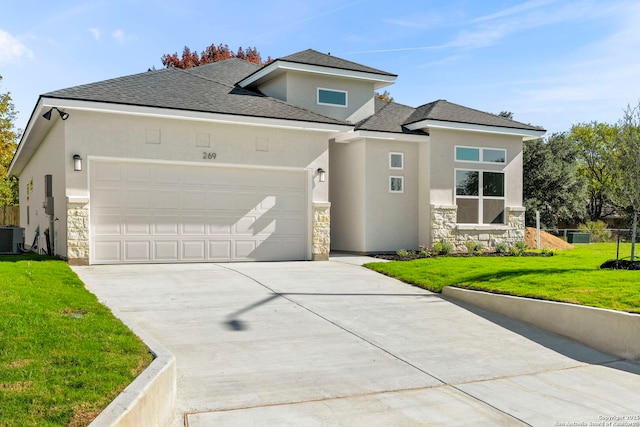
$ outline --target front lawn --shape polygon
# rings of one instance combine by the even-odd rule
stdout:
[[[83,284],[65,262],[34,255],[0,256],[0,426],[85,426],[111,402],[152,361],[152,356],[144,344],[85,288]]]
[[[444,286],[452,286],[518,296],[557,301],[638,313],[640,313],[640,271],[614,270],[602,269],[598,267],[605,261],[615,257],[617,246],[613,243],[602,243],[576,247],[570,250],[558,251],[553,257],[441,257],[416,260],[366,264],[368,268],[435,292],[440,292]],[[630,243],[621,244],[620,254],[627,257],[630,252]]]

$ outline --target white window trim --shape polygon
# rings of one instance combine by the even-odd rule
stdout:
[[[402,176],[389,176],[389,184],[388,189],[389,187],[389,193],[398,194],[404,193],[404,187],[405,189],[404,182],[404,177]],[[400,179],[401,185],[401,190],[393,190],[392,187],[392,180],[395,179]]]
[[[456,162],[469,163],[477,164],[494,165],[505,165],[507,162],[507,150],[502,148],[488,147],[470,146],[456,145],[454,148],[454,158]],[[479,161],[469,160],[458,160],[457,155],[457,149],[459,148],[475,149],[479,150]],[[504,155],[505,161],[501,162],[487,162],[483,160],[483,154],[484,150],[488,150],[503,151]]]
[[[389,169],[394,170],[404,170],[404,153],[402,152],[390,152],[389,155]],[[392,157],[395,155],[399,155],[401,158],[401,166],[399,167],[393,167],[392,164]]]
[[[343,90],[334,89],[319,87],[317,89],[317,105],[329,106],[336,107],[344,108],[348,108],[348,92]],[[322,90],[331,92],[335,92],[344,93],[345,95],[345,105],[320,102],[320,91]]]
[[[462,225],[503,225],[507,222],[506,213],[506,189],[507,185],[506,180],[506,173],[503,171],[497,171],[481,169],[455,168],[453,181],[454,183],[454,202],[457,207],[457,199],[461,199],[478,200],[478,217],[476,223],[456,223]],[[478,196],[464,195],[457,195],[457,187],[456,183],[457,177],[457,171],[474,172],[479,172],[478,183]],[[484,217],[483,206],[483,200],[504,200],[504,205],[505,215],[504,219],[505,223],[499,224],[484,223],[482,221]],[[483,172],[500,173],[504,175],[504,196],[485,196],[482,194],[483,186]]]

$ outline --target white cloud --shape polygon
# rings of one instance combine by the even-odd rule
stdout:
[[[118,29],[114,31],[111,36],[114,39],[119,43],[124,43],[126,39],[126,36],[123,30],[122,29]]]
[[[7,62],[26,56],[33,59],[33,52],[29,49],[17,39],[7,32],[0,29],[0,62]]]
[[[97,28],[90,28],[89,30],[97,41],[99,41],[101,37],[101,33],[99,29]]]

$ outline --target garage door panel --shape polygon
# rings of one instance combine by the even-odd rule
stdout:
[[[178,250],[179,246],[179,242],[176,240],[157,240],[153,242],[154,252],[154,259],[160,261],[179,261],[179,254]]]
[[[207,192],[203,208],[209,211],[216,211],[220,212],[232,210],[233,204],[233,195],[231,191],[227,190],[226,192],[216,189],[216,190]]]
[[[121,226],[122,222],[121,215],[117,214],[103,214],[99,215],[94,215],[92,219],[92,227],[96,235],[101,236],[117,236],[121,235],[122,231],[122,227]]]
[[[94,257],[104,263],[122,262],[122,242],[118,240],[119,241],[110,240],[105,240],[103,241],[94,242],[93,249],[94,253]]]
[[[155,215],[153,221],[154,224],[153,229],[153,235],[165,235],[174,236],[178,235],[178,230],[179,216],[175,215],[171,216],[165,216]]]
[[[150,221],[150,217],[147,215],[126,215],[123,217],[124,227],[123,235],[150,235],[150,227],[151,229]]]
[[[129,183],[152,183],[154,178],[153,173],[153,165],[149,164],[144,164],[130,163],[125,165],[125,172],[124,180]]]
[[[124,189],[124,206],[128,209],[148,209],[152,208],[150,191],[147,189]]]
[[[203,190],[199,191],[180,191],[180,206],[182,210],[204,210],[204,203],[207,198],[207,192]]]
[[[133,261],[142,262],[151,260],[151,255],[150,251],[151,247],[151,242],[147,240],[143,241],[124,241],[124,256],[127,261]]]
[[[205,247],[206,249],[206,244],[205,240],[191,240],[187,241],[182,241],[182,259],[192,261],[204,261],[206,258]]]
[[[123,206],[122,199],[122,193],[119,187],[115,188],[111,187],[101,187],[100,189],[92,192],[91,197],[91,204],[92,208],[119,208]]]
[[[309,172],[192,165],[176,165],[128,162],[92,161],[91,166],[91,263],[196,262],[246,260],[289,260],[306,259],[309,245],[309,229],[307,184]]]
[[[207,235],[214,236],[231,236],[233,226],[236,220],[233,218],[216,218],[215,221],[210,221],[213,219],[209,218],[208,231]]]
[[[209,254],[209,260],[215,260],[213,261],[224,260],[229,260],[233,258],[233,255],[231,250],[232,246],[232,240],[215,240],[208,242]]]
[[[202,216],[183,216],[181,223],[182,224],[181,231],[181,235],[196,235],[201,236],[205,234],[206,229],[205,224],[207,221],[206,217]]]
[[[101,184],[113,182],[119,183],[122,179],[122,164],[113,162],[96,162],[92,164],[93,168],[93,178],[95,182]]]
[[[169,210],[176,210],[180,208],[180,204],[179,197],[180,193],[177,189],[175,190],[157,190],[151,193],[152,204],[156,209]]]

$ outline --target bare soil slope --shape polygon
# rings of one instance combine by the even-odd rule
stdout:
[[[545,248],[555,250],[561,250],[572,249],[574,246],[561,239],[551,234],[541,230],[540,236],[541,244],[541,248]],[[533,249],[537,248],[536,229],[528,226],[525,230],[525,242],[529,248]]]

